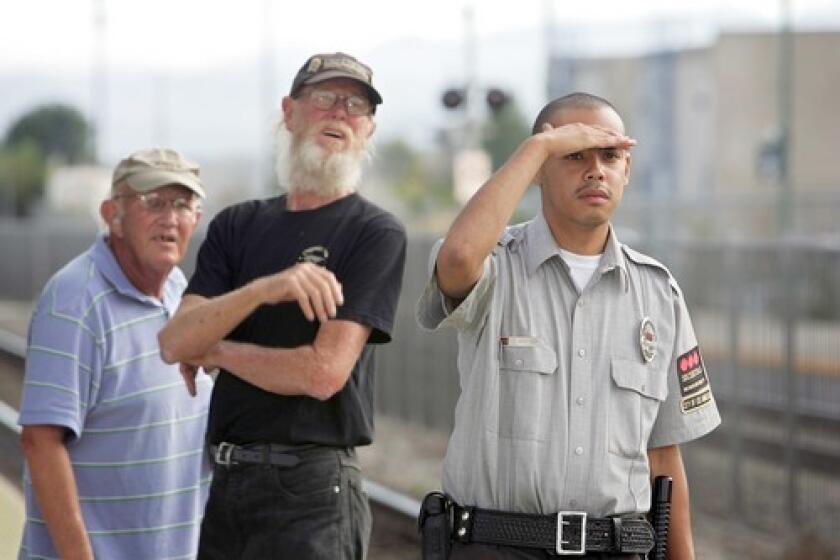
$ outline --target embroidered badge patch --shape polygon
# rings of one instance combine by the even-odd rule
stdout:
[[[712,396],[702,358],[698,345],[677,358],[677,369],[679,377],[679,384],[682,397],[680,405],[683,413],[688,413],[698,409],[712,401]]]

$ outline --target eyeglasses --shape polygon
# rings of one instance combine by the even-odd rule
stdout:
[[[372,114],[372,106],[370,102],[366,97],[358,95],[343,96],[329,90],[325,90],[313,89],[309,95],[309,99],[316,108],[320,110],[329,110],[333,108],[339,100],[343,102],[345,108],[348,114],[355,116],[368,116]]]
[[[192,218],[200,211],[201,207],[200,203],[194,199],[185,197],[180,197],[169,199],[160,194],[155,192],[149,193],[117,194],[112,198],[137,198],[140,202],[144,209],[154,214],[162,214],[171,205],[172,207],[179,216]]]

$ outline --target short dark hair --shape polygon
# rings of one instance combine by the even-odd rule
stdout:
[[[555,99],[548,103],[539,113],[534,123],[532,130],[532,134],[536,134],[542,131],[542,127],[556,112],[564,109],[577,108],[582,108],[597,109],[606,107],[613,110],[620,118],[620,114],[613,104],[601,97],[591,94],[583,92],[574,92]]]

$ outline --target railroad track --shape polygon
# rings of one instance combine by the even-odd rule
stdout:
[[[369,555],[370,560],[412,560],[420,557],[420,544],[416,521],[420,505],[418,501],[386,486],[370,480],[364,480],[364,487],[370,499],[374,522]],[[21,489],[22,483],[23,460],[18,440],[20,429],[17,424],[19,396],[22,385],[25,350],[25,340],[16,334],[0,329],[0,475]]]

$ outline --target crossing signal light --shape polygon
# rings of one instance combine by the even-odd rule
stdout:
[[[500,89],[496,88],[492,88],[487,91],[486,97],[486,101],[489,107],[494,113],[498,113],[507,103],[509,99],[508,95]]]
[[[442,99],[443,105],[448,109],[454,109],[458,107],[464,103],[465,98],[464,91],[460,89],[449,89],[444,92]]]

